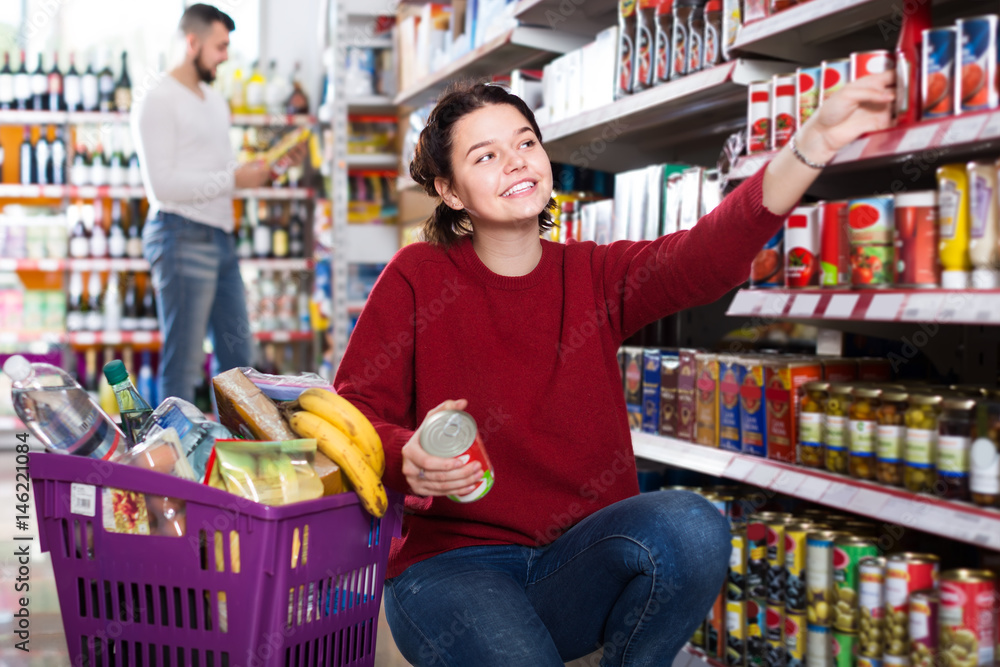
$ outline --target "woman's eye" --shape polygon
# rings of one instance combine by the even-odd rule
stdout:
[[[493,157],[493,154],[489,153],[485,154],[479,158],[478,157],[477,163],[485,162],[487,158],[489,158]]]
[[[521,144],[523,148],[525,146],[526,146],[530,147],[535,145],[535,140],[531,139],[532,140],[527,140]]]

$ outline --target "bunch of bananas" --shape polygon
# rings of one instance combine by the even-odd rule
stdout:
[[[387,495],[381,480],[385,467],[385,459],[380,438],[369,420],[347,400],[328,390],[316,388],[304,390],[286,413],[290,427],[300,436],[315,439],[320,450],[341,468],[356,492],[364,508],[375,517],[382,517],[387,509]]]

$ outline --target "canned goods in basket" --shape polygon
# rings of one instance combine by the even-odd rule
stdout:
[[[1000,102],[998,98],[997,65],[998,56],[997,46],[998,18],[995,14],[961,19],[956,22],[957,39],[960,46],[957,81],[956,112],[960,113],[977,111],[996,108]]]
[[[892,53],[886,50],[872,50],[874,51],[858,52],[852,53],[850,58],[851,70],[851,80],[853,81],[869,75],[881,73],[895,69],[895,59]]]
[[[884,627],[885,609],[884,587],[885,579],[885,559],[881,557],[868,557],[859,562],[859,608],[860,612],[859,629],[859,654],[871,658],[881,658]]]
[[[858,636],[855,634],[840,632],[834,630],[832,634],[832,654],[834,667],[856,667],[858,651]]]
[[[807,627],[807,621],[804,614],[786,613],[785,626],[785,651],[787,667],[803,667],[806,659]]]
[[[836,92],[842,88],[850,81],[851,61],[848,57],[843,59],[829,60],[821,62],[821,82],[820,104],[821,104]]]
[[[856,633],[859,627],[858,617],[859,613],[859,575],[858,566],[861,560],[867,557],[877,556],[877,546],[870,540],[852,535],[837,538],[834,543],[833,558],[833,574],[836,604],[833,610],[834,627],[841,632]]]
[[[938,579],[938,557],[932,554],[908,553],[891,554],[887,559],[885,592],[886,602],[886,615],[883,650],[886,655],[906,656],[908,652],[908,613],[911,602],[911,597],[915,592],[936,587]]]
[[[922,33],[922,119],[947,117],[954,113],[956,52],[957,31],[954,27],[926,29]]]
[[[813,625],[809,624],[806,631],[807,637],[806,664],[810,667],[831,667],[833,662],[832,639],[831,630],[829,627]]]
[[[985,570],[962,570],[945,571],[941,577],[939,613],[939,651],[942,663],[951,667],[974,667],[988,665],[994,662],[997,625],[997,610],[996,577],[992,572]]]
[[[494,485],[495,475],[473,417],[464,411],[446,410],[430,416],[421,428],[419,440],[422,448],[430,455],[445,458],[457,457],[464,464],[475,461],[480,462],[483,472],[483,479],[472,492],[463,496],[449,495],[449,499],[458,502],[472,502],[485,496]]]
[[[900,286],[913,287],[936,287],[940,281],[940,270],[937,259],[938,233],[938,195],[936,190],[897,194],[895,201],[895,283]]]
[[[912,667],[934,667],[938,650],[939,626],[939,595],[936,589],[912,592],[910,597],[908,626],[909,632],[909,659]]]

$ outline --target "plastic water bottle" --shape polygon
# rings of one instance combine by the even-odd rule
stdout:
[[[12,381],[12,401],[16,414],[49,451],[108,460],[125,448],[126,439],[115,423],[77,382],[63,370],[50,364],[32,363],[20,355],[14,355],[4,363],[3,369]]]

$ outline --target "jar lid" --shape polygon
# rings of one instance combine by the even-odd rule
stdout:
[[[944,409],[949,410],[973,410],[977,404],[975,399],[962,396],[950,396],[944,398],[942,404]]]
[[[882,394],[882,390],[875,387],[856,387],[852,393],[854,397],[863,398],[870,398],[868,399],[879,398]]]
[[[938,405],[943,401],[942,396],[934,394],[911,393],[909,399],[911,404],[920,405]]]
[[[804,384],[803,387],[805,391],[827,391],[830,387],[830,383],[825,381],[811,381]]]
[[[899,402],[907,400],[909,394],[905,389],[890,388],[882,389],[882,401]]]
[[[854,388],[853,385],[846,383],[830,383],[829,390],[831,394],[842,395],[848,395],[852,394]]]

